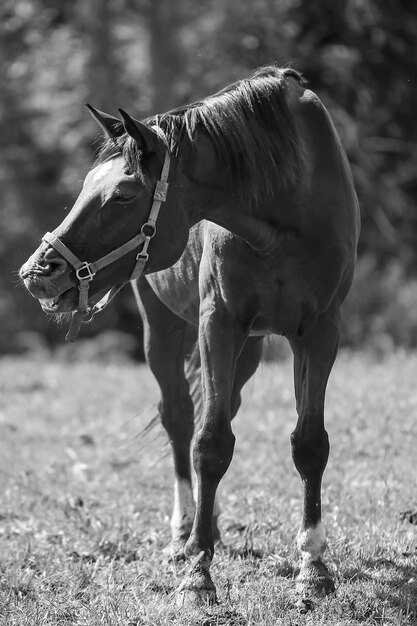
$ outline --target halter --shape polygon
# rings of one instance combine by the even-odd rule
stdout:
[[[143,244],[142,248],[136,256],[136,262],[128,281],[134,281],[140,277],[144,270],[145,265],[149,257],[148,250],[151,239],[156,235],[156,223],[161,205],[166,200],[169,183],[167,182],[170,165],[170,155],[167,147],[160,178],[155,187],[151,209],[147,221],[142,225],[140,233],[119,247],[94,262],[80,261],[57,236],[49,232],[44,235],[42,240],[54,248],[74,268],[79,284],[79,299],[77,309],[72,312],[70,327],[65,339],[71,342],[75,341],[79,332],[81,323],[91,323],[95,314],[104,310],[117,293],[121,290],[125,282],[110,289],[101,300],[92,307],[88,307],[88,295],[90,284],[97,272]],[[158,126],[154,128],[167,146],[167,141],[163,132]]]

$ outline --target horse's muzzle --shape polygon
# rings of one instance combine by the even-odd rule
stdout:
[[[21,268],[19,272],[19,275],[30,294],[35,298],[39,300],[43,310],[50,313],[61,312],[69,312],[75,309],[78,295],[74,273],[66,260],[61,257],[50,247],[45,248],[43,243]]]

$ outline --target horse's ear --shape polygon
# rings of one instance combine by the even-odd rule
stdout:
[[[160,143],[160,139],[156,132],[144,123],[134,119],[122,109],[118,109],[122,118],[125,131],[137,142],[143,153],[156,152]]]
[[[120,119],[117,118],[103,112],[91,106],[90,104],[86,103],[86,106],[94,118],[99,124],[108,138],[115,139],[120,136],[124,133],[124,128],[123,124]]]

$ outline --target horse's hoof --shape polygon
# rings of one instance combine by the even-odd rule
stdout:
[[[206,606],[211,606],[217,603],[217,598],[215,589],[185,589],[187,588],[178,590],[176,597],[176,603],[178,608],[193,609],[197,609]]]
[[[217,602],[216,589],[211,578],[209,571],[209,560],[205,559],[204,552],[201,552],[195,559],[187,576],[177,589],[176,598],[177,607],[194,608],[215,604]]]
[[[314,603],[310,598],[304,597],[299,599],[296,603],[297,608],[301,614],[305,614],[314,609]]]
[[[302,612],[306,612],[314,608],[314,600],[318,600],[330,594],[334,593],[335,589],[333,578],[325,564],[320,560],[304,562],[301,567],[300,572],[296,580],[296,591],[300,596],[300,600],[296,603]]]

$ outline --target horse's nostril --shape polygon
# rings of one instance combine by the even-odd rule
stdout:
[[[52,263],[48,263],[43,266],[43,271],[42,273],[47,276],[50,276],[53,272],[54,266]]]
[[[58,276],[62,275],[67,269],[67,263],[64,259],[57,256],[54,250],[49,250],[45,253],[42,265],[42,270],[44,275],[49,276],[53,275]]]

